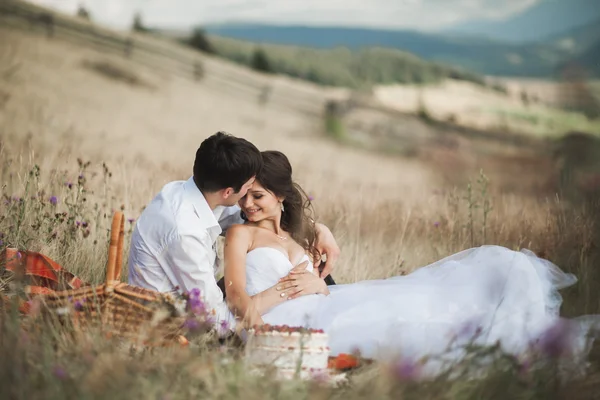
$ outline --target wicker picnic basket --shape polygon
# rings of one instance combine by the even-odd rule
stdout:
[[[53,292],[41,295],[41,299],[46,305],[45,309],[54,313],[64,320],[72,322],[75,327],[84,329],[92,327],[99,328],[106,336],[122,338],[143,345],[156,345],[183,344],[188,343],[183,335],[184,317],[175,316],[171,296],[120,282],[123,260],[124,224],[124,214],[117,211],[113,217],[105,282],[98,286],[86,286],[78,289]]]

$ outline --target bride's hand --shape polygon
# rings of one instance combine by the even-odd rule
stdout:
[[[278,286],[275,288],[280,292],[285,293],[285,297],[289,300],[305,295],[312,294],[330,294],[325,281],[312,273],[306,270],[307,263],[305,262],[290,271],[289,275],[280,279]]]

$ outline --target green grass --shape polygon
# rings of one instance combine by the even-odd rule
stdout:
[[[600,136],[600,119],[590,119],[580,113],[560,110],[558,109],[532,109],[516,108],[514,109],[491,109],[487,112],[500,116],[506,125],[510,130],[514,126],[514,130],[521,131],[534,134],[541,137],[557,137],[571,131],[578,131]]]
[[[331,137],[337,140],[342,141],[345,137],[345,129],[342,122],[341,118],[333,116],[327,116],[326,119],[326,133]]]

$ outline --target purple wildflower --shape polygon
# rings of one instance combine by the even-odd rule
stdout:
[[[199,300],[190,301],[190,309],[194,315],[202,315],[206,314],[206,308],[204,304],[201,300],[197,299]]]
[[[197,319],[192,317],[193,318],[188,318],[184,323],[184,328],[191,332],[195,332],[200,330],[202,326],[202,324]]]
[[[189,307],[193,314],[198,315],[202,315],[206,313],[206,308],[204,303],[201,297],[201,292],[199,288],[193,288],[189,293],[189,299],[188,303]]]
[[[410,381],[418,379],[420,372],[420,366],[416,363],[411,360],[407,359],[402,359],[393,366],[392,371],[393,375],[400,381]]]
[[[226,320],[224,320],[220,322],[220,326],[223,331],[228,331],[230,327],[229,322]]]
[[[18,252],[17,253],[17,259],[21,259],[22,257],[22,255],[20,251]]]
[[[65,380],[68,378],[68,374],[66,370],[62,367],[57,365],[53,368],[52,372],[54,376],[60,380]]]
[[[314,196],[310,195],[308,196],[308,200],[312,202],[313,200],[314,202]]]
[[[569,349],[569,345],[571,337],[571,327],[567,321],[560,319],[546,330],[541,337],[538,343],[540,350],[549,357],[556,358],[566,353]]]
[[[73,185],[71,182],[66,182],[65,185],[69,188],[67,189],[71,189]]]
[[[440,222],[437,221],[433,223],[434,227],[438,228],[440,226]]]
[[[76,221],[75,223],[78,228],[81,224],[81,222],[80,221]]]
[[[49,198],[49,202],[53,205],[57,205],[58,203],[58,198],[56,196],[52,196]]]
[[[83,299],[75,301],[74,305],[74,309],[77,311],[82,311],[84,307],[85,299]]]
[[[132,223],[135,222],[135,218],[130,218],[127,220],[130,224],[134,224]]]

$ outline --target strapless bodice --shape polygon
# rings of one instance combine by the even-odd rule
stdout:
[[[284,253],[274,248],[268,247],[257,247],[246,254],[246,291],[251,296],[261,292],[275,285],[279,279],[287,275],[295,266]],[[301,259],[299,263],[309,260],[307,270],[312,272],[313,266],[306,254]]]

